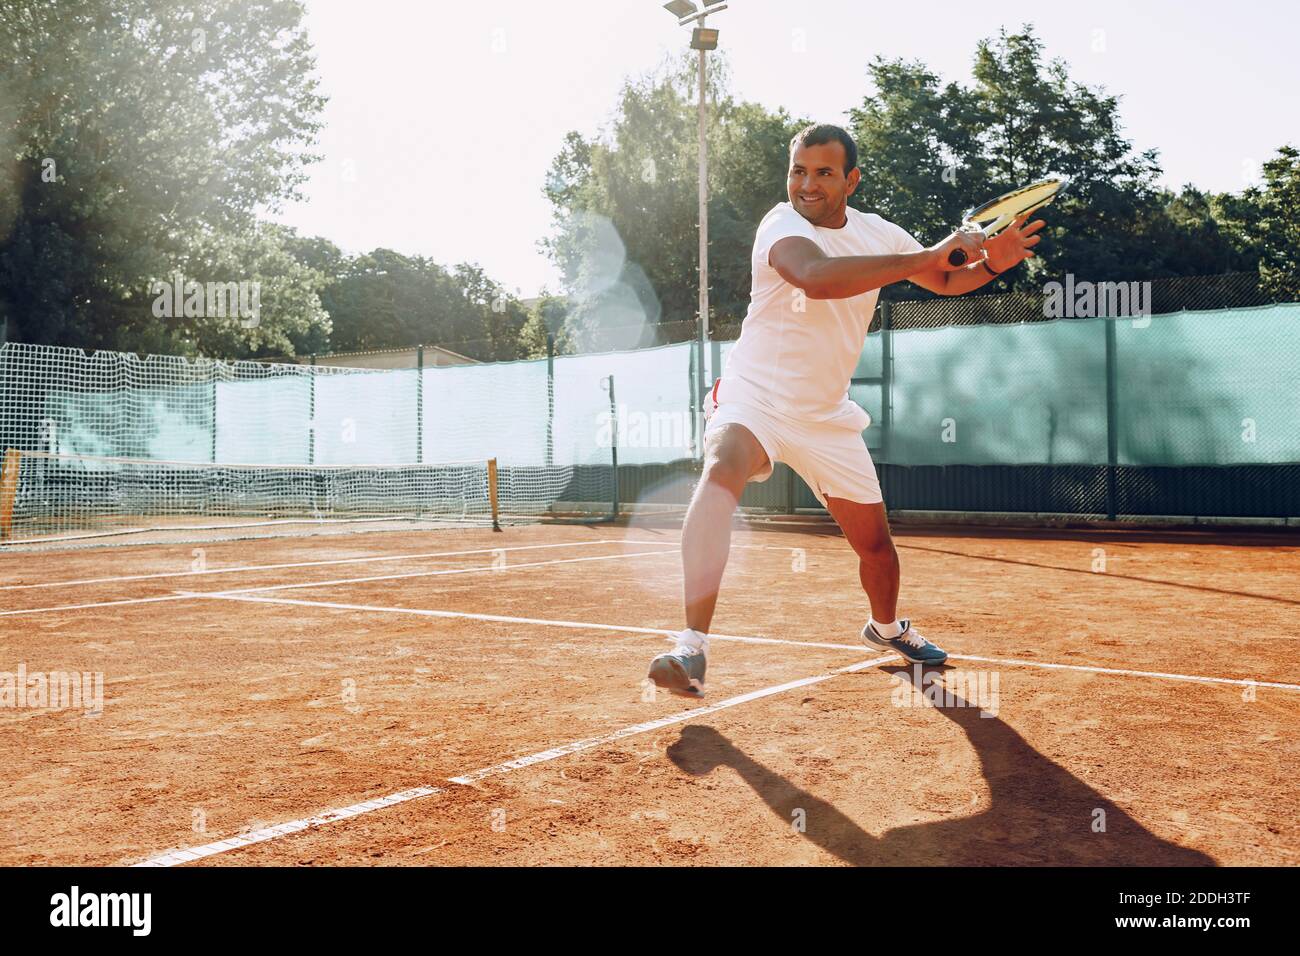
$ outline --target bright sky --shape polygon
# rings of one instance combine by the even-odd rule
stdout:
[[[382,246],[449,265],[473,260],[510,289],[532,297],[545,285],[558,291],[558,275],[535,245],[550,229],[550,208],[540,189],[567,130],[591,136],[609,122],[623,79],[653,70],[668,53],[686,48],[690,36],[656,0],[499,0],[485,4],[428,0],[305,0],[324,93],[330,97],[319,151],[325,155],[304,190],[307,201],[287,208],[278,219],[354,253]],[[1044,3],[1039,0],[884,2],[880,0],[735,0],[708,24],[718,28],[730,61],[734,95],[801,116],[842,124],[867,90],[865,67],[876,54],[920,60],[946,80],[968,81],[976,41],[1005,26],[1034,22],[1049,58],[1064,58],[1074,80],[1121,95],[1121,117],[1136,148],[1158,147],[1170,187],[1189,182],[1215,191],[1237,190],[1282,143],[1300,144],[1296,35],[1300,32],[1300,7],[1292,0],[1250,0],[1229,6],[1220,0],[1097,0],[1086,4]]]

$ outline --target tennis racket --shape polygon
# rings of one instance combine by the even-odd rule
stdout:
[[[1050,203],[1067,187],[1069,180],[1064,177],[1050,177],[1006,193],[970,210],[964,215],[960,230],[975,233],[981,233],[984,238],[991,238],[1002,231],[1019,217]],[[961,249],[950,252],[949,263],[954,266],[961,266],[967,262],[967,254]]]

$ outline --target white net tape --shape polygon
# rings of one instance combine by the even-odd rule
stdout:
[[[486,461],[376,466],[326,466],[199,463],[9,451],[6,456],[0,490],[0,540],[28,544],[128,536],[133,542],[147,532],[237,531],[247,534],[258,528],[285,523],[318,527],[345,522],[371,522],[394,519],[482,524],[494,523],[493,496],[494,469]]]

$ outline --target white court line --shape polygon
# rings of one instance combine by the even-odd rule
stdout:
[[[1065,664],[1014,659],[1004,659],[958,654],[950,654],[948,659],[967,660],[1008,665],[1059,670],[1071,670],[1116,675],[1189,682],[1213,683],[1243,686],[1251,686],[1300,691],[1300,684],[1259,681],[1251,679],[1235,679],[1113,668],[1090,665]]]
[[[229,594],[259,593],[284,590],[334,586],[370,582],[484,572],[489,573],[533,567],[669,554],[677,554],[674,550],[645,552],[623,552],[612,555],[602,555],[509,565],[466,568],[443,569],[331,580],[228,589],[218,593]]]
[[[44,613],[58,611],[87,609],[93,608],[184,600],[189,600],[184,595],[172,595],[118,600],[39,608],[0,611],[0,616],[11,616]]]
[[[413,800],[443,792],[440,787],[417,787],[380,798],[329,811],[318,815],[240,834],[221,841],[159,855],[133,865],[139,867],[168,867],[190,862],[241,847],[263,842],[314,827],[320,826]]]
[[[566,755],[598,747],[634,735],[650,731],[787,691],[823,682],[837,676],[858,671],[893,660],[902,660],[891,654],[839,668],[831,673],[801,679],[743,694],[709,705],[624,728],[607,734],[578,741],[450,778],[450,782],[467,785],[487,777],[499,775],[518,769],[553,760]]]
[[[623,552],[618,554],[525,563],[509,565],[446,569],[398,574],[277,585],[253,588],[233,589],[229,591],[212,593],[244,593],[330,586],[374,581],[473,573],[492,573],[552,565],[676,553],[672,551],[656,551],[652,552]],[[166,601],[192,600],[195,594],[201,595],[209,592],[185,592],[164,596],[128,599],[38,608],[0,611],[0,616],[10,616],[92,608],[128,605]]]
[[[596,539],[591,541],[517,546],[368,557],[215,568],[196,571],[170,572],[0,585],[0,591],[76,586],[174,578],[188,578],[215,575],[353,564],[362,564],[450,557],[556,548],[587,547],[604,544],[680,546],[680,541],[628,539]],[[785,551],[802,550],[852,554],[849,549],[821,548],[804,548],[764,545],[732,544],[733,549],[751,549]]]
[[[855,672],[895,659],[896,655],[886,655],[840,668],[832,672],[764,688],[701,707],[619,729],[610,733],[577,741],[450,778],[450,782],[462,785],[608,744],[631,736],[656,730],[756,700],[826,681],[842,674]],[[373,800],[201,846],[173,851],[150,858],[134,865],[169,867],[225,852],[239,847],[270,840],[307,829],[443,792],[441,787],[427,786],[411,789]]]
[[[181,577],[195,577],[211,575],[349,564],[359,564],[411,560],[440,557],[449,557],[565,547],[586,547],[599,544],[618,544],[625,543],[620,539],[598,539],[592,541],[518,546],[369,557],[246,566],[236,566],[195,571],[157,573],[8,585],[0,585],[0,591],[148,580]]]
[[[662,635],[674,638],[678,632],[674,630],[625,625],[522,617],[466,612],[302,600],[285,598],[261,598],[246,596],[240,591],[223,592],[187,592],[191,597],[381,613],[390,613],[443,618],[454,618],[559,627],[575,630],[599,630]],[[1018,659],[993,658],[951,653],[948,660],[964,660],[1040,669],[1067,670],[1153,679],[1263,687],[1286,690],[1300,690],[1300,684],[1179,674],[1104,667],[1097,665],[1064,664]],[[739,635],[709,634],[711,640],[804,647],[862,652],[864,645],[800,641]]]
[[[314,601],[283,598],[247,596],[241,591],[223,592],[184,592],[187,597],[368,612],[402,614],[443,618],[453,618],[559,627],[575,630],[599,630],[660,635],[674,638],[679,632],[669,629],[499,615],[480,613]],[[807,642],[749,636],[729,635],[710,633],[710,640],[730,641],[757,644],[788,645],[838,650],[850,650],[860,654],[864,649],[864,645]]]

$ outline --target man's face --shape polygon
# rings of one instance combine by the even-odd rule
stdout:
[[[843,224],[847,198],[854,190],[860,178],[860,171],[854,167],[846,178],[844,171],[846,156],[843,145],[836,140],[825,144],[812,146],[797,144],[791,155],[787,186],[789,199],[794,209],[813,224],[837,228]]]

